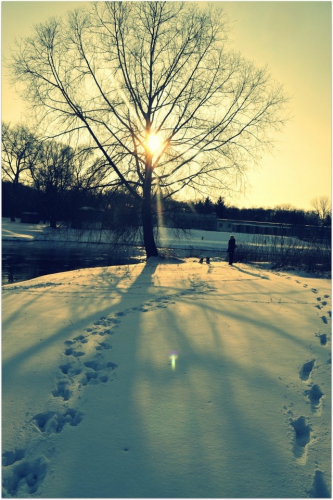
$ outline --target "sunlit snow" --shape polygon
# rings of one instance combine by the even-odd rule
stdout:
[[[330,497],[331,483],[331,285],[329,280],[265,270],[239,263],[231,266],[222,260],[199,264],[198,259],[172,260],[155,258],[135,265],[70,271],[4,286],[2,297],[2,418],[3,496],[56,498],[160,498],[275,498]]]

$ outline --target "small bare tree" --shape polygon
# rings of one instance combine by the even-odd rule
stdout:
[[[258,68],[227,49],[227,22],[219,6],[210,4],[205,9],[192,2],[99,2],[68,14],[67,20],[52,19],[35,27],[34,35],[21,42],[12,64],[14,81],[19,82],[24,97],[32,103],[39,112],[39,119],[50,135],[69,134],[79,140],[89,140],[106,168],[105,179],[109,186],[121,185],[140,201],[144,243],[147,257],[158,255],[154,237],[153,200],[160,202],[185,188],[199,191],[208,195],[214,190],[223,189],[242,173],[249,162],[258,160],[263,147],[271,145],[269,131],[279,129],[284,120],[286,97],[281,86],[274,82],[266,69]]]
[[[331,216],[331,202],[328,196],[321,196],[323,197],[314,198],[311,202],[311,206],[313,207],[316,214],[321,222],[322,223],[325,221],[328,216]]]
[[[7,123],[2,123],[2,165],[3,179],[10,181],[12,185],[12,189],[10,207],[10,215],[11,221],[15,221],[17,199],[19,184],[23,177],[27,182],[31,170],[35,164],[39,149],[39,143],[35,135],[24,125],[20,124],[13,126]]]

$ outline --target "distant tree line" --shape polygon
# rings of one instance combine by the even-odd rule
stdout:
[[[127,229],[129,226],[136,227],[140,226],[140,214],[137,200],[129,194],[122,190],[106,190],[102,191],[96,190],[79,189],[75,186],[57,190],[51,185],[46,184],[43,188],[20,183],[15,188],[17,197],[15,208],[15,217],[20,218],[23,212],[38,212],[41,221],[49,222],[51,227],[55,227],[60,221],[70,223],[77,217],[78,210],[84,207],[102,211],[108,211],[112,216],[108,224],[106,219],[104,226],[113,229],[117,229],[119,225]],[[215,214],[217,218],[298,225],[331,226],[331,214],[326,214],[324,218],[318,211],[312,210],[307,211],[294,208],[288,205],[271,208],[240,208],[230,205],[226,205],[220,196],[218,201],[214,202],[208,198],[202,201],[189,202],[170,200],[164,207],[164,221],[173,219],[175,213]],[[12,183],[4,180],[2,184],[2,216],[16,220],[13,216],[12,193]],[[158,218],[158,209],[156,205],[155,217]]]
[[[279,223],[297,225],[320,225],[331,226],[331,209],[329,197],[322,197],[313,199],[311,203],[313,210],[307,210],[298,209],[289,204],[277,206],[273,208],[240,208],[230,205],[226,205],[220,196],[215,204],[208,196],[204,201],[200,201],[193,204],[197,213],[201,213],[210,214],[215,213],[218,218],[264,222]]]
[[[24,125],[11,126],[6,123],[2,123],[2,217],[8,217],[13,221],[25,212],[37,212],[42,221],[48,221],[51,227],[56,228],[59,221],[69,222],[76,219],[79,210],[83,207],[89,207],[97,211],[103,211],[107,214],[104,226],[121,231],[129,227],[138,228],[141,223],[140,200],[121,186],[105,183],[105,163],[97,158],[91,148],[76,148],[55,140],[43,140],[35,135]],[[313,210],[308,211],[297,209],[290,205],[278,206],[274,208],[238,208],[226,203],[221,195],[216,202],[209,197],[191,202],[178,201],[171,197],[165,197],[162,205],[158,191],[152,198],[153,216],[158,225],[159,212],[163,212],[163,221],[172,220],[174,213],[215,214],[217,218],[291,224],[296,225],[331,225],[331,207],[329,197],[323,197],[312,200]]]

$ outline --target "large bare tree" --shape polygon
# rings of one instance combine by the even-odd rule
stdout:
[[[12,63],[14,78],[19,84],[24,97],[32,103],[39,112],[39,119],[50,135],[69,134],[83,141],[89,141],[104,163],[108,186],[122,185],[141,202],[143,240],[147,257],[158,255],[153,230],[152,200],[171,196],[185,188],[210,194],[213,189],[225,188],[234,178],[243,173],[245,166],[259,157],[262,148],[270,144],[270,131],[278,129],[284,121],[285,95],[282,87],[273,81],[266,68],[258,68],[227,49],[228,26],[219,5],[204,6],[191,2],[98,2],[68,14],[66,20],[51,18],[47,23],[36,26],[33,36],[22,41]]]

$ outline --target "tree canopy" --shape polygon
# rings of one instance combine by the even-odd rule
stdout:
[[[18,186],[23,177],[28,178],[27,173],[29,173],[39,153],[39,146],[37,138],[24,124],[17,124],[13,127],[8,123],[2,122],[2,132],[1,136],[2,142],[2,149],[1,154],[3,179],[10,181],[12,186],[11,193],[11,220],[15,222],[15,216],[18,193]]]
[[[141,202],[144,246],[148,257],[157,254],[153,233],[152,200],[158,197],[160,201],[186,188],[208,195],[214,190],[228,188],[250,163],[259,159],[262,148],[271,145],[270,131],[279,129],[285,119],[285,105],[287,101],[283,88],[272,79],[267,68],[259,68],[229,50],[227,40],[228,24],[219,5],[204,6],[191,2],[97,2],[70,13],[66,19],[51,18],[48,22],[36,26],[33,36],[22,41],[12,63],[13,74],[25,98],[32,103],[47,134],[53,137],[66,134],[76,141],[88,141],[98,160],[99,170],[103,172],[105,186],[122,185]]]

